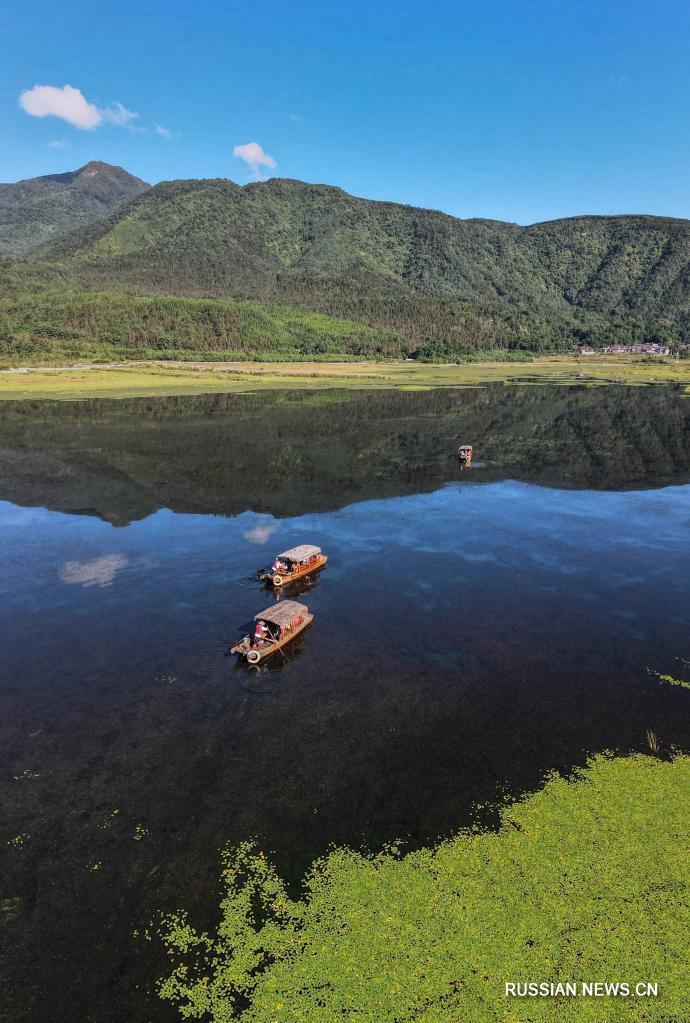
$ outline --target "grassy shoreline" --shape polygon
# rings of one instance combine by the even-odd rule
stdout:
[[[427,364],[396,362],[250,363],[136,362],[124,364],[90,364],[62,367],[19,367],[0,371],[0,400],[50,399],[73,400],[101,397],[115,398],[238,392],[285,388],[425,388],[471,386],[500,382],[579,384],[601,384],[612,383],[642,386],[654,383],[676,383],[690,388],[690,359],[678,363],[662,360],[652,363],[629,357],[595,357],[587,359],[564,356],[537,357],[531,362],[484,362],[453,364]]]

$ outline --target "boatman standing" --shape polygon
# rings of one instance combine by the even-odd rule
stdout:
[[[263,642],[269,638],[269,634],[267,626],[263,621],[259,620],[256,624],[254,632],[254,646],[260,645]]]

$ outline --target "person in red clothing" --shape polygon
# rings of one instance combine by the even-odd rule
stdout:
[[[264,621],[258,620],[255,626],[252,646],[258,646],[270,639],[270,633]]]

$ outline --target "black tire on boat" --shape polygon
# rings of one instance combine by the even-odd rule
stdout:
[[[281,586],[283,583],[283,578],[280,574],[275,574],[272,578],[273,585],[277,587]]]
[[[251,664],[256,664],[260,661],[261,655],[258,650],[253,649],[248,651],[246,655],[247,661]]]

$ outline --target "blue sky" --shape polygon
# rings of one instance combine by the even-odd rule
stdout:
[[[690,217],[690,2],[611,0],[485,0],[481,2],[289,2],[138,0],[134,2],[63,0],[58,3],[6,0],[0,12],[0,181],[74,169],[92,158],[119,164],[149,181],[180,177],[230,177],[242,183],[252,176],[270,174],[338,185],[354,194],[441,209],[458,216],[494,217],[524,223],[582,213],[642,212]],[[265,162],[249,164],[232,151],[254,141],[260,148],[244,155],[267,154]],[[45,112],[66,110],[73,123]],[[67,84],[80,94],[62,92]],[[54,91],[33,91],[38,84]]]

